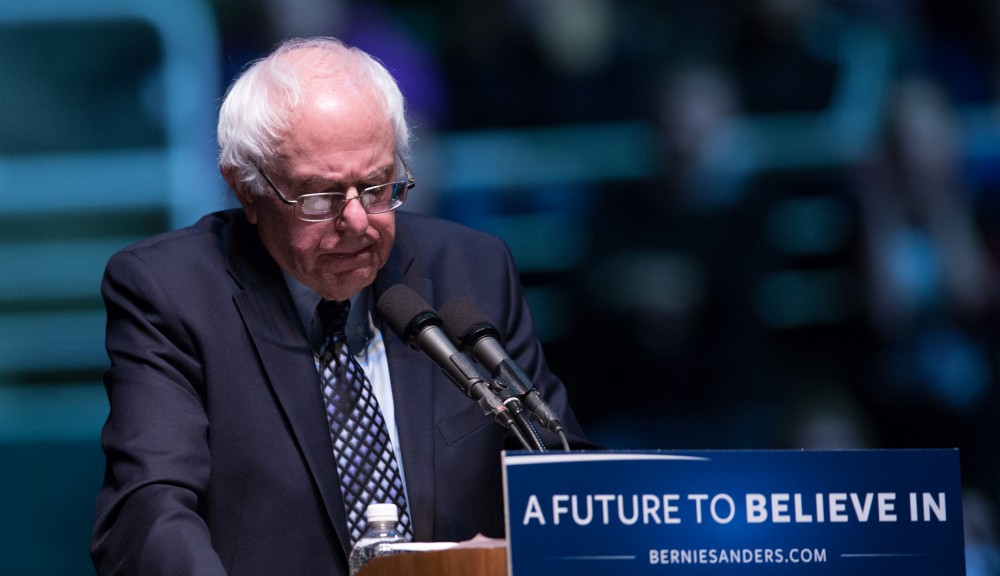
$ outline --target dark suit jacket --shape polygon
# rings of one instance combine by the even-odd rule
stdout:
[[[346,574],[349,539],[317,373],[307,338],[279,269],[239,210],[208,215],[192,227],[153,238],[117,253],[109,262],[102,288],[108,314],[107,347],[111,362],[104,379],[112,409],[101,437],[108,462],[104,486],[98,498],[91,552],[99,574],[301,576]],[[385,340],[415,538],[420,541],[458,541],[480,534],[503,536],[500,450],[521,448],[422,353],[411,350],[377,318]],[[499,239],[444,221],[398,211],[396,244],[375,285],[379,289],[403,281],[435,307],[454,297],[471,297],[507,336],[507,349],[561,417],[577,447],[587,446],[568,404],[564,387],[546,365],[509,251]],[[559,445],[547,434],[549,446]]]

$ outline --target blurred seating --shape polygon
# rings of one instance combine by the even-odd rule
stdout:
[[[0,148],[0,326],[0,461],[5,462],[0,480],[0,573],[64,576],[93,574],[86,547],[103,466],[98,437],[108,407],[99,378],[108,361],[104,349],[104,312],[99,290],[104,265],[111,253],[140,238],[194,221],[196,216],[224,203],[224,186],[214,164],[214,103],[220,94],[219,59],[213,16],[202,0],[6,0],[0,4]]]
[[[88,3],[68,0],[17,0],[0,5],[0,98],[6,109],[0,124],[0,258],[6,269],[0,280],[0,383],[26,383],[92,379],[107,362],[103,352],[103,313],[98,291],[104,264],[113,251],[143,236],[190,222],[213,205],[221,205],[225,194],[213,163],[213,103],[219,94],[218,54],[210,11],[198,0]]]

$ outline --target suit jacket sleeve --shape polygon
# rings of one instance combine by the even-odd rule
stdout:
[[[102,287],[107,309],[107,349],[112,363],[104,378],[112,409],[101,436],[108,459],[106,484],[98,498],[98,512],[92,544],[95,564],[100,574],[172,574],[225,575],[222,565],[212,546],[209,530],[199,511],[205,500],[210,476],[207,415],[203,407],[200,371],[193,345],[179,319],[182,315],[175,295],[165,293],[138,255],[124,251],[110,260]]]

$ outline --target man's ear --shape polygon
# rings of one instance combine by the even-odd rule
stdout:
[[[243,182],[238,178],[236,169],[231,166],[221,166],[220,171],[224,179],[234,191],[237,199],[243,208],[246,216],[250,222],[256,224],[257,216],[257,212],[256,197],[245,182]]]

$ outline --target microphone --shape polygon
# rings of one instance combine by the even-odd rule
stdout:
[[[491,416],[505,428],[512,429],[527,448],[532,449],[515,417],[524,410],[519,401],[508,410],[507,404],[496,394],[475,364],[455,347],[441,328],[441,319],[420,295],[406,285],[397,284],[387,289],[379,298],[376,307],[380,315],[385,318],[391,329],[412,349],[421,351],[431,358],[465,394],[480,404],[486,414]],[[544,445],[537,447],[539,440],[534,448],[544,450]]]
[[[502,345],[500,332],[477,306],[467,299],[457,298],[445,303],[439,311],[444,322],[444,328],[449,337],[468,354],[485,367],[515,394],[540,421],[546,427],[558,435],[563,436],[563,426],[558,416],[541,397],[525,373],[508,354]]]

